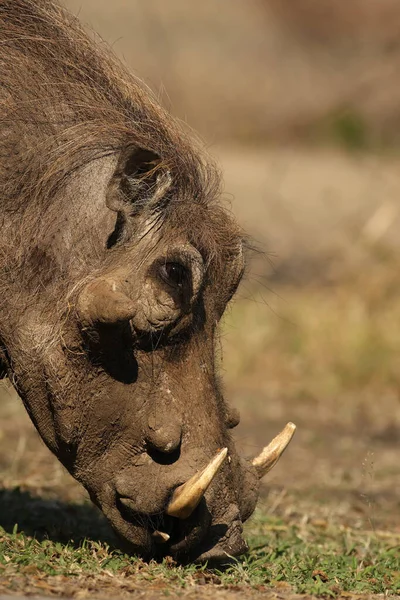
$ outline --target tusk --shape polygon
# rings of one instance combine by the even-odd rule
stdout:
[[[272,469],[279,459],[290,442],[295,432],[296,427],[293,423],[289,422],[281,432],[273,439],[269,445],[265,447],[259,455],[252,460],[253,466],[257,469],[260,478],[262,477]]]
[[[157,531],[157,530],[152,533],[152,536],[156,543],[164,544],[165,543],[169,541],[170,537],[171,536],[166,533],[161,531]]]
[[[220,450],[205,468],[190,478],[187,482],[175,489],[170,502],[166,510],[166,514],[182,519],[188,518],[192,513],[199,503],[207,489],[216,475],[227,455],[229,449],[225,448]]]

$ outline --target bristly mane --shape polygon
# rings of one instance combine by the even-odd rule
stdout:
[[[182,194],[199,202],[207,202],[219,193],[219,175],[213,164],[204,155],[199,145],[187,135],[181,125],[162,109],[147,88],[124,68],[104,42],[94,42],[78,23],[77,19],[51,0],[0,0],[0,123],[2,140],[0,153],[1,199],[4,208],[21,210],[26,203],[38,202],[43,208],[50,203],[53,195],[72,173],[96,159],[132,145],[148,149],[158,154],[171,173],[177,196]]]

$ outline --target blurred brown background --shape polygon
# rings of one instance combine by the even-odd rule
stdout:
[[[102,35],[138,74],[145,79],[171,109],[203,134],[210,143],[229,141],[257,143],[321,139],[335,133],[338,138],[354,135],[352,143],[398,141],[400,87],[396,80],[400,65],[400,9],[397,0],[354,0],[348,3],[325,0],[243,0],[188,2],[184,0],[117,0],[110,2],[95,0],[65,0],[68,6]]]
[[[294,520],[329,519],[368,530],[391,529],[400,532],[400,306],[399,231],[400,219],[400,5],[398,0],[237,0],[189,2],[182,0],[65,0],[65,4],[103,37],[140,77],[153,89],[168,109],[199,132],[224,169],[225,198],[261,251],[253,256],[246,280],[225,319],[222,332],[224,356],[221,366],[226,383],[226,396],[241,409],[242,419],[236,437],[244,452],[251,454],[267,442],[289,419],[296,422],[299,430],[290,448],[265,483],[263,502],[268,511]],[[38,440],[20,405],[7,391],[0,409],[2,444],[8,453],[0,453],[0,481],[4,487],[16,486],[72,500],[83,494]]]
[[[95,0],[66,0],[67,6],[101,35],[138,75],[145,80],[168,108],[201,134],[224,168],[227,196],[234,194],[234,208],[244,226],[274,257],[275,268],[289,269],[292,277],[300,268],[302,277],[316,268],[326,274],[327,264],[360,259],[365,255],[364,243],[389,241],[397,244],[398,208],[397,146],[400,140],[400,7],[397,0],[354,0],[347,4],[332,0],[243,0],[188,2],[184,0],[117,0],[110,2]]]

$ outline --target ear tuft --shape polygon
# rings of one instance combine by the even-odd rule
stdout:
[[[127,218],[141,212],[151,201],[153,196],[159,197],[158,190],[160,179],[165,171],[161,172],[161,158],[154,152],[150,150],[142,148],[134,148],[130,147],[121,152],[117,167],[110,183],[109,191],[107,195],[107,206],[112,210],[122,213]]]
[[[155,153],[153,151],[141,148],[135,148],[130,154],[125,162],[124,171],[124,175],[129,178],[138,178],[150,173],[155,170],[161,161],[159,156]]]

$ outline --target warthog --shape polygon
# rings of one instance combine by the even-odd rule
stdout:
[[[260,477],[276,462],[294,431],[291,423],[257,459],[245,460],[238,456],[228,430],[236,426],[240,417],[224,401],[216,371],[215,348],[218,323],[244,272],[242,233],[233,219],[219,203],[219,173],[196,141],[191,140],[179,124],[161,108],[143,84],[125,70],[103,43],[91,41],[73,16],[50,0],[0,0],[1,154],[1,274],[0,327],[2,371],[10,377],[44,442],[87,491],[131,550],[146,556],[170,554],[180,560],[204,560],[240,554],[247,548],[242,536],[242,523],[252,514],[257,500]]]

